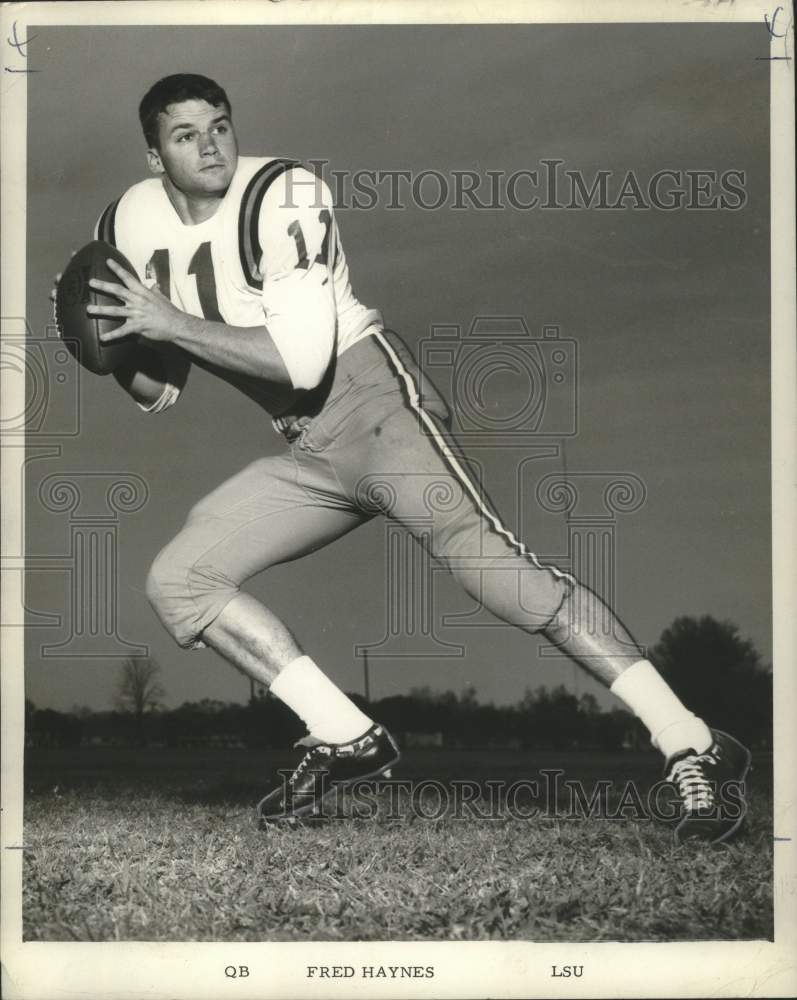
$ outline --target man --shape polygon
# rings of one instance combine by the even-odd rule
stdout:
[[[597,599],[571,575],[542,563],[504,526],[458,452],[447,430],[448,409],[396,335],[384,329],[380,315],[354,298],[329,192],[320,180],[290,160],[239,157],[228,97],[216,83],[200,75],[180,74],[161,79],[144,97],[139,108],[152,178],[134,186],[104,211],[95,234],[120,248],[142,281],[109,262],[119,281],[92,284],[122,301],[115,306],[89,306],[91,313],[125,320],[105,341],[137,333],[141,345],[134,360],[114,375],[143,410],[156,414],[177,402],[192,363],[200,365],[237,387],[265,409],[290,445],[287,452],[255,461],[192,508],[181,532],[157,556],[146,584],[149,600],[174,639],[185,648],[209,646],[288,705],[308,726],[308,749],[289,782],[259,803],[263,821],[310,814],[333,787],[385,773],[400,757],[389,734],[352,703],[302,651],[288,629],[271,611],[239,589],[245,580],[268,567],[313,551],[380,513],[395,519],[420,538],[472,596],[504,622],[544,636],[610,688],[644,722],[666,759],[665,775],[677,788],[683,810],[676,835],[719,841],[731,835],[742,820],[719,809],[723,784],[744,781],[751,754],[729,735],[711,730],[681,703],[618,620],[605,636],[578,629]]]

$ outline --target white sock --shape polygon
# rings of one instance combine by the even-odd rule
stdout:
[[[711,732],[704,722],[686,708],[651,663],[646,660],[640,660],[624,671],[612,684],[610,690],[628,706],[650,731],[653,744],[668,758],[674,754],[690,748],[699,753],[706,751],[712,743]]]
[[[293,661],[280,672],[270,687],[270,691],[297,714],[304,722],[312,735],[326,743],[344,743],[362,736],[373,724],[372,720],[360,711],[354,703],[323,673],[309,656],[304,655]]]

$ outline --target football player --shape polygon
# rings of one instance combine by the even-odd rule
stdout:
[[[677,837],[722,840],[735,831],[743,817],[719,809],[723,783],[743,782],[751,760],[748,749],[688,711],[617,619],[607,635],[584,631],[597,599],[573,576],[539,560],[503,523],[450,437],[446,403],[419,371],[408,349],[353,292],[330,193],[322,180],[292,160],[239,156],[229,99],[221,86],[201,75],[177,74],[156,82],[139,106],[151,177],[133,186],[103,211],[95,235],[122,250],[142,280],[109,261],[119,283],[94,280],[94,288],[118,297],[122,304],[89,306],[91,314],[121,318],[124,323],[104,340],[138,334],[141,345],[133,361],[114,373],[119,383],[147,413],[160,413],[178,401],[193,363],[238,387],[264,409],[288,444],[283,453],[256,460],[195,505],[178,535],[157,555],[147,581],[147,596],[170,634],[183,648],[210,647],[293,709],[307,725],[306,752],[290,780],[259,803],[262,821],[310,814],[334,787],[387,772],[400,756],[387,731],[361,711],[302,650],[288,628],[273,612],[240,589],[244,581],[267,568],[313,551],[379,514],[395,519],[419,537],[471,595],[498,618],[530,633],[539,632],[607,686],[644,723],[665,759],[665,776],[677,789],[682,807]]]

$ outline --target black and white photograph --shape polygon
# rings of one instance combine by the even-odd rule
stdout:
[[[794,833],[795,357],[793,9],[737,2],[611,4],[590,14],[578,3],[284,3],[8,3],[3,13],[2,579],[3,727],[3,994],[9,997],[327,997],[789,996],[797,990]]]

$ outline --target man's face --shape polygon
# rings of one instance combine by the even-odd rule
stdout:
[[[148,149],[149,168],[156,174],[165,174],[173,186],[189,197],[223,195],[230,183],[236,168],[238,153],[236,136],[227,110],[223,105],[214,107],[203,100],[193,99],[171,105],[159,115],[159,149]]]

